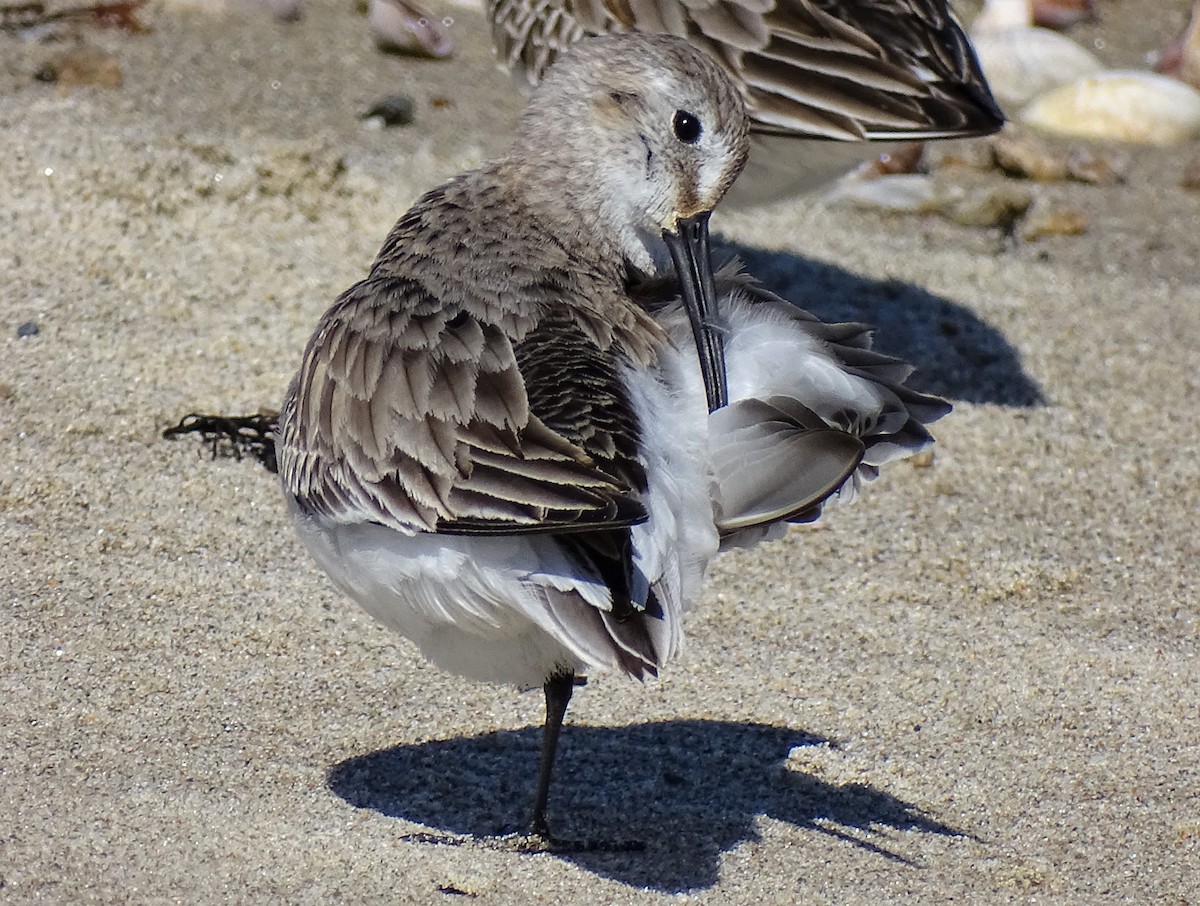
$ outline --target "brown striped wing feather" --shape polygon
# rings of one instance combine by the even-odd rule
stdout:
[[[623,413],[611,347],[607,353],[550,321],[515,342],[509,329],[430,298],[414,281],[378,276],[355,285],[327,313],[309,346],[284,408],[280,468],[289,491],[307,508],[340,521],[375,521],[405,532],[572,531],[633,525],[646,518],[638,494],[645,482],[635,459],[636,425]]]

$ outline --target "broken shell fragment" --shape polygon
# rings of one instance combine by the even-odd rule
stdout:
[[[1074,180],[1095,185],[1112,185],[1124,182],[1131,162],[1130,155],[1115,148],[1098,149],[1074,146],[1067,150],[1066,161],[1069,177]]]
[[[981,228],[999,228],[1007,231],[1024,216],[1033,202],[1033,195],[1027,188],[1008,182],[983,189],[966,192],[946,204],[941,213],[951,221],[962,226]]]
[[[1116,148],[1092,148],[1077,144],[1064,146],[1061,141],[1053,141],[1010,126],[986,140],[991,152],[994,166],[1010,177],[1041,182],[1054,182],[1068,179],[1098,185],[1110,185],[1123,182],[1130,163],[1130,155]]]
[[[1039,201],[1033,205],[1022,222],[1020,229],[1020,238],[1026,242],[1035,242],[1048,236],[1070,236],[1081,235],[1087,231],[1087,218],[1080,210],[1058,207],[1050,203]]]
[[[1043,182],[1053,182],[1068,179],[1069,172],[1065,155],[1042,142],[1009,128],[992,138],[990,143],[995,166],[1008,176]]]
[[[37,80],[56,83],[61,91],[83,86],[96,86],[104,88],[119,88],[123,80],[122,69],[116,57],[102,50],[86,45],[79,45],[48,60],[34,75]]]

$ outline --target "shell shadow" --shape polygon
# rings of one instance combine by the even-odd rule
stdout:
[[[824,739],[786,727],[706,720],[679,720],[608,728],[567,725],[563,730],[548,816],[556,834],[614,841],[614,845],[554,854],[591,871],[629,885],[673,892],[706,888],[716,883],[721,854],[744,842],[756,839],[755,818],[766,816],[845,841],[871,856],[909,864],[908,858],[888,848],[887,829],[960,837],[968,835],[928,817],[911,804],[864,784],[831,784],[783,765],[792,747],[828,744]],[[393,747],[346,760],[330,769],[329,787],[350,804],[447,832],[481,839],[521,831],[530,803],[540,741],[540,727]],[[645,843],[638,851],[619,851],[631,842]]]
[[[966,307],[913,284],[865,277],[831,264],[788,253],[745,246],[717,239],[720,248],[713,255],[717,263],[734,253],[745,263],[747,271],[771,290],[826,321],[859,321],[875,328],[875,349],[913,363],[918,369],[907,383],[915,389],[960,401],[1018,407],[1034,407],[1047,403],[1041,386],[1023,369],[1019,353],[1000,332]]]

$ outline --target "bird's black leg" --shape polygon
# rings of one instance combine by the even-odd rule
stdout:
[[[554,759],[562,724],[576,681],[573,673],[567,672],[553,675],[544,684],[546,712],[542,741],[538,780],[530,829],[533,834],[546,838],[550,836],[545,814]]]

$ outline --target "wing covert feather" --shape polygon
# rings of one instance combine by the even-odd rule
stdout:
[[[582,331],[572,332],[550,317],[516,340],[501,324],[490,323],[458,306],[438,304],[415,280],[374,276],[349,289],[326,315],[307,350],[286,402],[280,468],[289,489],[305,507],[343,522],[374,521],[405,532],[582,531],[633,525],[647,518],[639,499],[646,482],[636,459],[638,427],[620,397],[615,348],[600,350]]]

